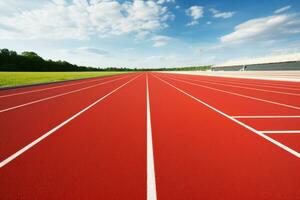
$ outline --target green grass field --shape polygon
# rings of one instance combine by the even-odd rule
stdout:
[[[46,83],[60,81],[77,79],[97,77],[114,75],[119,74],[126,73],[128,72],[0,72],[0,88],[12,86],[27,85],[41,83]]]

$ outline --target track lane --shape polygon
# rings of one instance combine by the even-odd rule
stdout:
[[[274,87],[276,88],[262,86],[255,84],[254,86],[250,86],[247,84],[241,84],[233,82],[228,82],[230,81],[225,82],[221,82],[217,80],[203,80],[195,77],[185,76],[177,76],[184,80],[192,80],[196,82],[202,83],[206,83],[216,85],[226,86],[234,88],[239,88],[249,90],[253,90],[270,93],[276,93],[286,95],[299,96],[300,94],[300,89],[295,89],[280,87]]]
[[[276,89],[277,91],[290,92],[296,91],[300,91],[300,88],[297,88],[285,87],[281,85],[271,86],[273,85],[267,85],[263,84],[263,85],[256,83],[251,83],[242,82],[227,80],[226,82],[224,81],[218,81],[214,80],[214,82],[219,83],[224,83],[237,85],[242,86],[257,88],[266,89]],[[212,81],[212,79],[207,80],[210,81]]]
[[[124,75],[122,76],[113,76],[100,79],[95,79],[83,82],[82,81],[72,83],[76,85],[72,85],[65,83],[64,85],[60,85],[56,87],[53,89],[47,90],[50,88],[48,87],[42,89],[44,90],[36,89],[39,91],[35,92],[30,92],[32,89],[35,91],[32,86],[27,92],[31,93],[23,93],[19,95],[9,96],[4,96],[2,99],[0,95],[0,112],[4,110],[16,107],[21,105],[28,104],[35,102],[43,101],[43,100],[51,98],[55,98],[65,94],[79,91],[90,88],[91,87],[99,85],[102,83],[109,82],[115,80],[124,78],[129,75]]]
[[[242,115],[240,116],[247,115],[300,115],[300,110],[283,106],[281,106],[262,101],[259,101],[255,99],[251,99],[246,97],[239,96],[224,92],[208,88],[197,86],[193,83],[189,84],[191,82],[184,82],[168,78],[170,77],[158,75],[159,77],[163,77],[176,86],[184,87],[187,91],[191,91],[193,95],[202,99],[208,102],[215,107],[218,108],[228,114],[233,116]]]
[[[205,87],[217,90],[223,90],[224,92],[228,92],[235,93],[241,95],[245,95],[251,97],[257,98],[269,101],[277,102],[282,104],[286,104],[291,106],[298,107],[299,107],[300,110],[300,94],[294,93],[287,94],[270,92],[263,91],[250,89],[233,87],[229,86],[216,84],[212,83],[208,83],[200,82],[196,80],[192,79],[181,78],[181,76],[167,76],[165,77],[173,78],[177,80],[185,83],[189,83],[194,84],[199,86],[197,87]],[[295,95],[290,95],[290,94],[294,94]]]
[[[189,84],[191,82],[182,82],[175,79],[171,79],[167,76],[163,77],[168,80],[168,81],[178,87],[187,91],[194,96],[207,102],[215,107],[220,110],[232,116],[239,115],[244,116],[251,115],[258,116],[262,115],[263,116],[268,115],[277,116],[288,115],[286,116],[299,115],[299,109],[288,108],[280,105],[276,105],[265,102],[258,101],[254,99],[250,99],[214,90],[211,89]],[[300,124],[298,123],[299,119],[273,119],[275,118],[267,119],[257,119],[254,118],[250,119],[237,119],[258,131],[265,131],[282,130],[286,131],[293,130],[300,130]],[[296,136],[288,136],[288,134],[266,134],[267,136],[272,138],[295,151],[300,152],[299,150],[300,144],[298,140],[292,141],[288,138],[296,138]],[[282,96],[288,101],[291,97]],[[231,92],[228,88],[225,90]],[[280,138],[280,140],[276,139]]]
[[[0,178],[0,192],[3,198],[8,199],[20,198],[25,199],[126,199],[138,200],[146,199],[146,93],[145,76],[143,75],[118,91],[81,115],[70,123],[66,125],[18,158],[1,169]]]
[[[49,130],[87,106],[106,94],[134,77],[139,75],[136,75],[120,80],[77,93],[70,94],[56,99],[52,99],[44,103],[35,104],[0,114],[1,131],[0,138],[0,160],[4,159],[43,134]]]
[[[299,133],[299,131],[286,131],[282,130],[278,131],[266,131],[268,130],[260,131],[255,129],[255,127],[252,127],[231,116],[216,108],[204,101],[179,88],[168,82],[156,76],[154,76],[166,84],[177,90],[178,92],[182,93],[198,102],[199,103],[207,107],[221,115],[227,119],[231,120],[233,122],[238,124],[244,128],[261,137],[272,143],[280,148],[297,157],[298,158],[300,158],[300,153],[281,143],[266,135],[266,133],[292,133]]]
[[[227,119],[205,106],[183,94],[159,80],[151,76],[150,83],[150,93],[152,120],[154,143],[154,155],[156,166],[156,175],[158,199],[297,199],[300,194],[298,189],[300,185],[298,169],[300,165],[299,159],[237,124]],[[186,91],[186,87],[179,85]],[[201,92],[202,96],[207,93]],[[160,125],[164,122],[163,126]]]
[[[182,75],[188,77],[198,78],[202,80],[211,80],[216,81],[214,80],[225,82],[232,82],[237,84],[242,83],[258,85],[265,86],[285,87],[286,88],[295,89],[299,90],[300,89],[299,84],[299,82],[288,81],[276,80],[267,80],[251,78],[240,77],[242,78],[236,77],[228,77],[216,76],[200,75],[182,74],[178,73],[174,75]],[[168,74],[172,74],[170,73],[165,73]]]

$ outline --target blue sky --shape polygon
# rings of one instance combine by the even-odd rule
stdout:
[[[20,52],[30,50],[34,51],[46,58],[56,60],[60,59],[81,65],[111,67],[164,67],[205,65],[209,64],[220,65],[245,64],[259,62],[267,62],[289,60],[300,60],[300,0],[261,0],[257,1],[223,0],[155,0],[148,1],[136,0],[28,0],[0,0],[0,48],[8,48]]]

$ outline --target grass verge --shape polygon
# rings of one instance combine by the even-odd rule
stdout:
[[[47,83],[60,81],[69,80],[79,79],[84,78],[88,78],[106,76],[114,75],[119,74],[126,73],[128,72],[0,72],[0,88],[7,87],[15,86],[28,85],[42,83]]]

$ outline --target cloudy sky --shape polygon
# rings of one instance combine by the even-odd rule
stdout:
[[[204,65],[209,64],[219,65],[300,59],[300,0],[250,0],[246,1],[234,0],[105,0],[0,0],[0,48],[7,48],[20,52],[29,50],[34,51],[43,57],[56,60],[60,59],[81,65],[111,67],[162,67]]]

